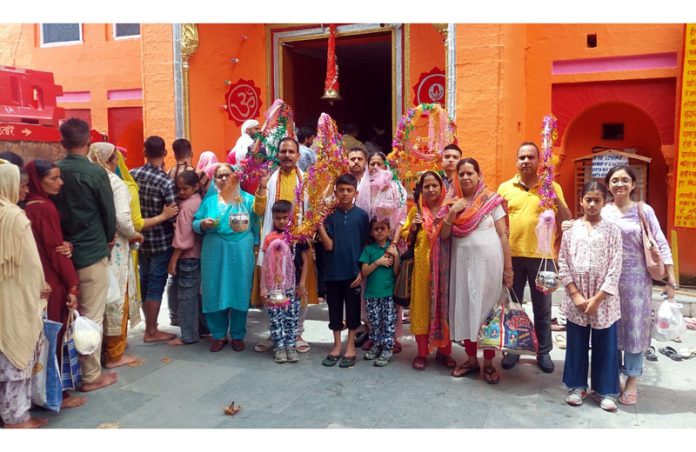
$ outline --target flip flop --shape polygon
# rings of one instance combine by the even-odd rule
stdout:
[[[499,383],[500,379],[500,377],[496,370],[493,366],[485,366],[483,369],[483,374],[485,381],[489,384],[495,384]]]
[[[679,354],[682,359],[690,359],[696,356],[696,348],[691,348],[685,347],[679,349]]]
[[[349,357],[343,356],[339,365],[340,368],[349,368],[354,366],[356,358],[355,356],[351,357]]]
[[[335,366],[342,357],[342,355],[338,355],[336,356],[328,354],[322,361],[322,365],[329,367]]]
[[[465,376],[479,373],[480,369],[479,365],[472,367],[468,362],[468,361],[456,367],[451,373],[452,377],[459,378],[465,377]]]
[[[655,348],[653,346],[649,346],[648,351],[647,349],[644,353],[644,357],[649,361],[653,361],[653,362],[658,360],[658,358],[655,352]]]
[[[265,352],[266,351],[270,348],[274,346],[274,345],[273,341],[269,338],[267,338],[257,343],[254,347],[254,351],[261,353]]]
[[[298,353],[306,353],[310,351],[310,346],[308,342],[304,340],[299,340],[297,341],[296,342],[296,349]]]
[[[560,350],[561,349],[566,349],[567,343],[566,338],[565,336],[561,334],[557,334],[555,337],[556,342]]]
[[[669,346],[658,349],[660,350],[659,351],[659,352],[664,355],[675,361],[681,361],[682,359],[681,355],[673,347]]]
[[[623,405],[636,405],[637,401],[637,394],[628,394],[624,392],[622,392],[618,398],[618,402]]]

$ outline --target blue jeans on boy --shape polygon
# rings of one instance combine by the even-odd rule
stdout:
[[[589,326],[581,326],[568,321],[566,326],[567,332],[567,345],[563,377],[563,382],[567,388],[572,389],[579,388],[586,389],[590,362],[589,355],[590,334],[592,338],[591,373],[591,389],[602,396],[616,396],[619,392],[619,355],[617,338],[618,328],[616,321],[611,327],[604,329],[594,329]]]
[[[393,297],[385,297],[383,298],[366,298],[366,304],[367,314],[370,324],[369,337],[375,345],[382,347],[382,349],[391,351],[394,346],[394,340],[396,324],[396,309]]]
[[[266,312],[269,318],[270,328],[270,336],[274,343],[274,348],[292,347],[296,347],[296,339],[298,326],[300,307],[300,299],[291,293],[286,295],[290,298],[290,302],[287,306],[277,307],[266,303]]]
[[[643,366],[644,352],[632,353],[622,351],[623,364],[621,367],[621,372],[625,375],[629,377],[637,377],[642,376],[643,370]]]

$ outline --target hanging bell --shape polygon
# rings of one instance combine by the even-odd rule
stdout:
[[[321,99],[326,100],[327,100],[331,103],[335,102],[336,101],[341,101],[342,99],[339,93],[336,89],[332,88],[328,88],[330,89],[326,89]]]

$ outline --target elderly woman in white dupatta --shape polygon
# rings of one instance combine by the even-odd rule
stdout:
[[[110,269],[118,284],[120,295],[118,302],[113,303],[107,302],[105,314],[104,331],[105,336],[104,345],[106,360],[105,366],[110,369],[136,362],[137,358],[125,355],[128,321],[130,308],[138,309],[136,293],[137,288],[135,284],[128,284],[136,279],[130,274],[136,271],[131,258],[130,247],[130,242],[140,242],[144,240],[142,234],[136,231],[132,221],[130,205],[131,198],[127,185],[115,172],[118,165],[118,154],[114,145],[105,141],[91,144],[88,156],[90,161],[104,168],[107,172],[114,197],[116,216],[116,232],[110,258]]]
[[[5,428],[39,428],[47,423],[48,419],[31,419],[29,412],[31,401],[31,376],[36,356],[37,345],[43,328],[42,313],[46,306],[46,300],[42,298],[45,285],[43,270],[30,222],[23,211],[16,204],[19,198],[20,175],[18,167],[0,158],[0,415]]]
[[[255,141],[253,137],[259,130],[259,122],[255,120],[251,119],[244,122],[241,128],[241,135],[234,146],[228,154],[227,162],[231,164],[239,164],[242,160],[246,158],[249,146],[251,146]]]

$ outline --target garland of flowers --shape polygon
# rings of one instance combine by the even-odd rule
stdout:
[[[317,162],[309,168],[295,189],[295,206],[302,206],[306,199],[307,207],[300,222],[301,208],[295,208],[294,214],[285,236],[290,243],[302,241],[311,241],[318,227],[332,211],[335,206],[335,199],[325,196],[325,190],[330,187],[338,176],[348,171],[348,163],[343,148],[342,139],[332,118],[327,113],[322,113],[319,119],[316,134],[318,144],[317,155]]]
[[[423,103],[412,108],[404,115],[399,123],[392,145],[392,152],[389,159],[398,176],[403,183],[416,181],[419,172],[429,170],[438,171],[442,152],[446,145],[456,143],[456,127],[454,123],[449,117],[445,109],[438,103]],[[427,136],[418,136],[415,132],[415,122],[424,117],[428,122],[428,129]]]

